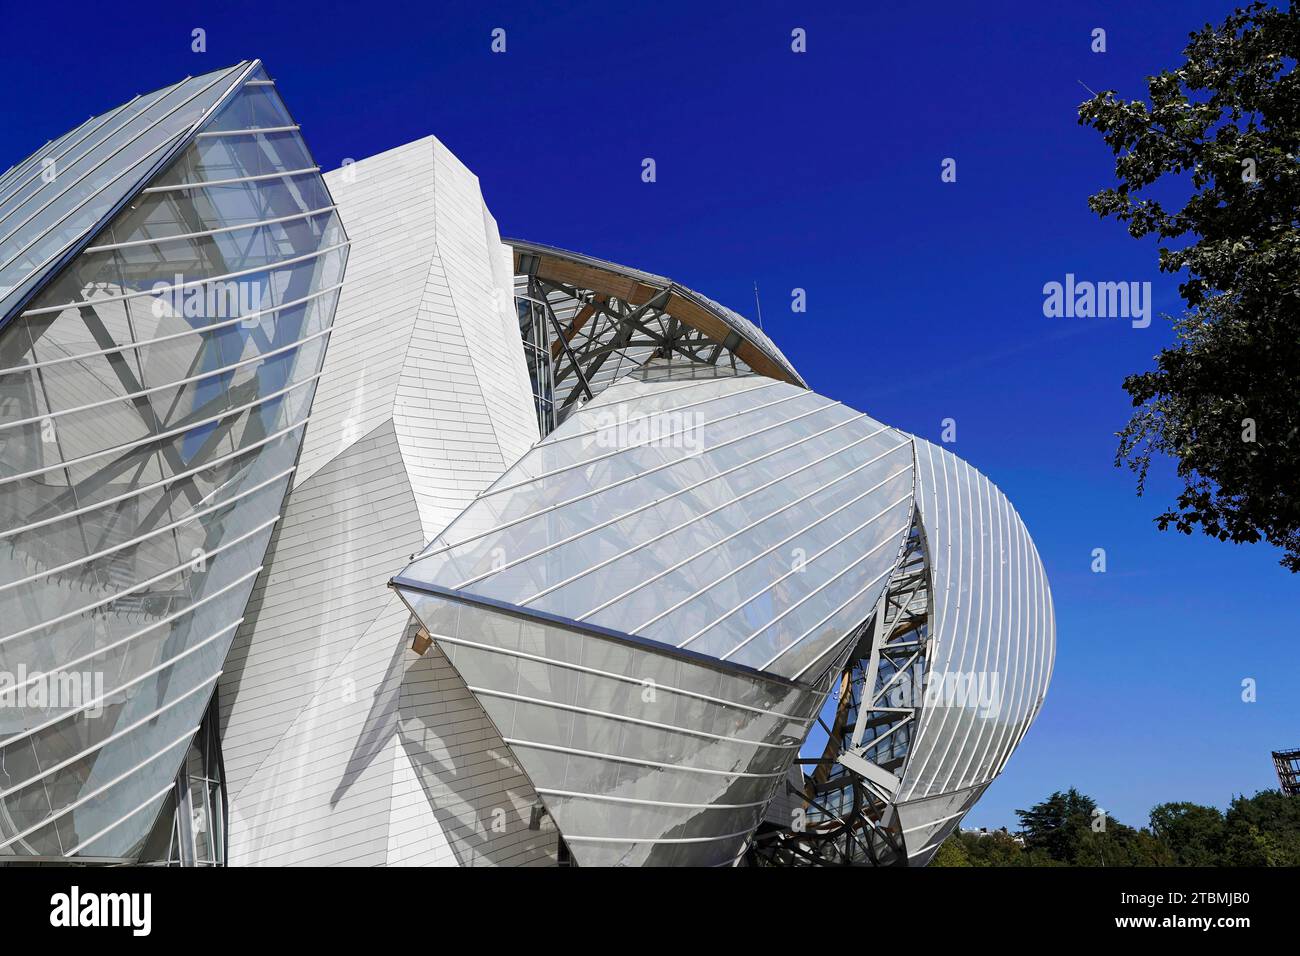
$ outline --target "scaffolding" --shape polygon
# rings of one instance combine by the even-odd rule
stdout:
[[[1286,794],[1292,796],[1300,796],[1300,749],[1286,751],[1273,752],[1272,755],[1282,791]]]

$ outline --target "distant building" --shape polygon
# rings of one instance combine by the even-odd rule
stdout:
[[[964,835],[973,836],[979,838],[983,838],[995,835],[1000,835],[1008,837],[1018,844],[1024,846],[1024,839],[1022,835],[1015,832],[1011,832],[1005,827],[998,828],[991,830],[987,828],[971,828],[961,827],[960,832]]]

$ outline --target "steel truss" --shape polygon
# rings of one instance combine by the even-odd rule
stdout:
[[[821,755],[796,760],[803,773],[803,789],[785,784],[798,809],[788,827],[767,825],[755,835],[746,862],[759,866],[906,865],[907,852],[892,801],[899,788],[923,702],[931,610],[930,575],[923,530],[915,515],[901,561],[842,669],[827,709],[834,709],[830,724],[818,717],[827,739]]]
[[[1274,762],[1282,791],[1287,795],[1300,796],[1300,749],[1288,751],[1272,752]]]
[[[662,289],[638,305],[609,294],[531,275],[516,276],[516,300],[543,434],[557,426],[579,404],[616,379],[654,359],[685,358],[689,363],[747,373],[749,367],[734,354],[741,337],[734,332],[722,343],[671,314],[672,289]]]

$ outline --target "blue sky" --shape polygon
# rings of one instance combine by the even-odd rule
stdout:
[[[1086,196],[1112,181],[1112,162],[1098,135],[1077,125],[1074,111],[1089,87],[1142,96],[1145,75],[1177,63],[1187,32],[1228,12],[1228,2],[860,5],[861,13],[810,13],[796,5],[476,3],[255,3],[114,5],[114,16],[80,16],[72,3],[11,6],[4,14],[9,35],[31,40],[9,46],[0,73],[0,169],[84,119],[136,94],[246,58],[261,56],[326,169],[434,133],[476,173],[504,234],[550,243],[669,275],[753,317],[753,282],[761,287],[765,327],[815,389],[899,427],[937,441],[943,418],[957,420],[956,452],[989,475],[1015,503],[1036,541],[1052,582],[1059,631],[1056,670],[1043,714],[1003,774],[968,818],[969,825],[1015,825],[1014,811],[1073,784],[1127,823],[1143,824],[1152,804],[1181,799],[1223,805],[1235,794],[1276,785],[1268,750],[1300,745],[1300,650],[1296,647],[1298,578],[1280,568],[1276,551],[1157,532],[1151,520],[1177,489],[1165,467],[1139,501],[1130,474],[1113,467],[1114,435],[1129,415],[1122,377],[1145,367],[1170,334],[1166,322],[1135,330],[1124,320],[1044,318],[1042,286],[1071,272],[1082,279],[1153,282],[1156,310],[1177,311],[1176,280],[1156,272],[1154,249],[1088,212]],[[1108,573],[1090,573],[1091,550],[1106,548]],[[790,52],[792,28],[807,29],[807,54]],[[190,52],[191,29],[207,30],[207,53]],[[793,288],[807,289],[808,313],[790,311]],[[507,53],[490,53],[490,32],[506,29]],[[1258,680],[1258,702],[1241,702],[1242,679]],[[1106,29],[1107,53],[1091,53],[1091,30]],[[643,158],[656,159],[657,183],[640,181]],[[941,183],[940,163],[955,158],[957,182]]]

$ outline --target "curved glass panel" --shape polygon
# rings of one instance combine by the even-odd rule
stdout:
[[[13,676],[0,693],[0,855],[66,856],[92,844],[97,856],[129,858],[139,851],[166,788],[205,709],[267,548],[296,460],[326,344],[346,258],[347,239],[319,174],[300,172],[314,164],[264,71],[241,66],[246,82],[209,115],[180,156],[152,182],[128,184],[137,194],[0,334],[0,671]],[[87,151],[70,172],[181,132],[228,92],[227,73],[203,77],[212,96],[194,96],[196,80],[131,104],[84,138]],[[104,191],[86,211],[121,199]],[[55,241],[36,234],[33,250]]]

